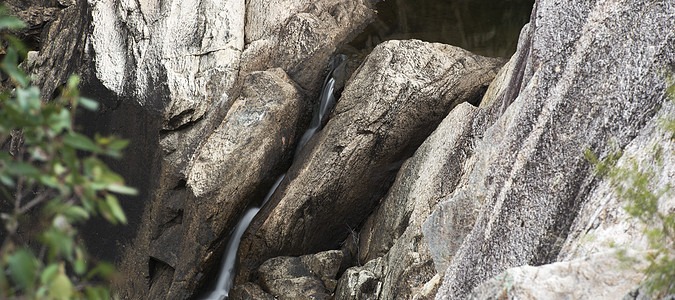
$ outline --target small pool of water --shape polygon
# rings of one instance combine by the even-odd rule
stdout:
[[[430,42],[439,42],[460,47],[481,55],[497,57],[509,57],[515,52],[519,33],[523,25],[527,23],[535,0],[383,0],[377,6],[377,18],[364,31],[350,43],[342,48],[340,52],[351,54],[369,52],[378,44],[386,40],[399,39],[418,39]]]

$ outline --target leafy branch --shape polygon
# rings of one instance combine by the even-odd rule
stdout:
[[[72,75],[57,98],[45,103],[41,101],[39,88],[31,85],[29,77],[18,67],[20,61],[26,57],[26,49],[18,39],[6,34],[2,38],[0,73],[7,81],[0,93],[0,181],[0,217],[4,225],[3,239],[0,249],[0,298],[41,299],[110,299],[112,295],[108,287],[100,281],[109,277],[115,269],[110,264],[102,263],[94,265],[77,233],[77,225],[98,214],[113,224],[126,223],[127,219],[115,194],[136,195],[136,190],[125,185],[123,178],[108,168],[101,158],[105,156],[120,158],[129,141],[97,135],[92,139],[75,131],[75,117],[79,108],[96,110],[99,103],[80,96],[78,88],[79,78]],[[6,15],[5,10],[0,7],[0,31],[25,27],[19,19]]]

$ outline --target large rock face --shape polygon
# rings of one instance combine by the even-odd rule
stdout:
[[[660,119],[673,116],[673,104],[665,102],[666,75],[675,70],[675,7],[669,1],[576,1],[536,0],[530,24],[522,30],[518,50],[489,87],[502,61],[477,56],[452,46],[414,41],[392,41],[380,44],[352,76],[325,128],[305,146],[291,166],[295,144],[306,126],[329,60],[337,46],[351,39],[372,17],[375,0],[232,0],[218,1],[100,0],[6,1],[32,27],[23,34],[41,50],[30,54],[25,64],[47,101],[72,72],[83,76],[82,94],[102,101],[102,111],[81,121],[90,133],[104,131],[132,138],[132,146],[124,161],[111,164],[141,190],[140,199],[123,199],[131,225],[122,229],[82,230],[93,251],[120,260],[124,279],[116,285],[125,299],[191,299],[210,278],[236,220],[248,205],[259,203],[274,179],[291,165],[285,179],[244,235],[234,298],[330,298],[332,291],[337,299],[427,299],[555,297],[575,293],[581,297],[616,297],[625,293],[640,279],[637,271],[614,273],[610,243],[643,252],[649,248],[640,225],[625,214],[608,181],[596,176],[584,155],[587,148],[602,157],[616,150],[625,150],[619,165],[637,164],[655,174],[650,184],[658,188],[674,184],[673,144],[659,126]],[[660,199],[663,213],[673,212],[673,199]],[[661,165],[649,155],[654,144],[662,150]],[[477,103],[487,89],[479,109],[461,102]],[[310,253],[342,247],[345,252]]]
[[[646,265],[643,259],[650,247],[644,233],[645,225],[636,218],[629,216],[623,208],[626,204],[617,199],[610,179],[603,179],[591,191],[588,200],[583,206],[574,222],[558,256],[558,262],[537,267],[529,266],[513,267],[483,283],[472,292],[471,298],[481,299],[503,297],[507,299],[558,299],[568,297],[602,299],[619,299],[633,290],[644,278],[643,269]],[[629,169],[636,165],[641,173],[654,175],[650,178],[649,188],[655,191],[663,191],[668,185],[675,186],[675,145],[672,141],[672,133],[665,131],[662,126],[662,120],[675,118],[675,105],[668,100],[659,111],[640,132],[638,136],[624,149],[622,157],[615,163],[617,167]],[[665,215],[672,213],[675,208],[675,199],[666,194],[659,199],[659,211]],[[631,259],[636,259],[638,263],[626,264],[627,259],[620,260],[622,256]],[[661,149],[658,160],[655,149]],[[626,252],[619,256],[618,251]],[[650,299],[649,295],[644,299]]]
[[[496,102],[478,115],[486,116],[478,130],[473,167],[464,176],[472,185],[460,185],[442,205],[472,201],[480,208],[473,226],[455,250],[440,246],[430,249],[436,257],[444,257],[449,265],[436,299],[463,298],[480,283],[510,267],[547,264],[556,261],[573,224],[598,182],[584,156],[586,148],[603,156],[613,151],[611,145],[621,149],[634,139],[663,104],[666,81],[662,71],[675,65],[675,37],[669,33],[675,20],[675,7],[666,3],[643,4],[629,1],[595,1],[562,5],[555,1],[536,1],[530,26],[512,63],[515,68],[508,87],[498,94]],[[428,231],[447,230],[455,225],[443,225],[431,218]]]
[[[198,285],[198,277],[218,261],[211,258],[220,254],[220,249],[242,213],[252,200],[259,199],[266,191],[268,176],[278,176],[284,168],[283,164],[293,153],[295,147],[290,138],[295,135],[306,108],[302,94],[281,69],[274,69],[270,71],[251,73],[246,77],[240,98],[235,101],[222,123],[200,149],[188,176],[187,187],[190,197],[183,213],[181,227],[177,231],[167,228],[150,244],[151,256],[164,262],[175,269],[168,298],[184,297],[181,293],[185,290],[193,290]],[[172,260],[162,259],[170,253]]]
[[[455,188],[463,171],[463,167],[470,154],[473,122],[477,109],[469,104],[464,103],[455,108],[417,150],[413,156],[401,168],[394,183],[380,205],[368,219],[360,232],[358,262],[366,264],[362,267],[349,268],[339,281],[337,299],[362,299],[367,298],[378,299],[427,298],[435,292],[433,285],[437,288],[444,270],[436,271],[427,243],[429,242],[422,233],[422,224],[440,200],[448,196]],[[461,232],[457,227],[452,229]]]
[[[312,105],[307,99],[315,99],[330,57],[338,45],[347,41],[365,26],[374,13],[371,7],[375,1],[351,0],[247,2],[243,0],[211,1],[162,1],[154,0],[126,1],[72,0],[47,3],[11,1],[12,7],[37,29],[45,25],[40,51],[31,55],[25,66],[32,71],[47,100],[72,72],[83,76],[82,90],[85,95],[102,101],[102,112],[83,123],[96,125],[94,130],[112,132],[131,137],[134,143],[129,165],[121,166],[122,174],[142,190],[142,199],[126,199],[122,205],[132,208],[129,218],[131,226],[123,230],[124,238],[111,234],[102,250],[117,258],[123,250],[121,271],[127,276],[118,286],[123,297],[135,299],[148,298],[188,298],[207,278],[209,267],[219,258],[226,238],[244,206],[260,200],[260,191],[268,188],[273,177],[287,167],[291,158],[286,150],[294,147],[295,137],[306,126]],[[281,106],[272,107],[243,100],[245,107],[234,105],[241,93],[261,93],[251,98],[280,95]],[[247,163],[232,165],[233,156],[217,157],[243,149],[240,155],[255,153]],[[245,170],[240,182],[253,179],[240,189],[232,191],[227,182],[236,182],[241,174],[223,169]],[[243,118],[237,126],[247,124],[245,119],[262,127],[244,130],[230,126],[235,115]],[[262,126],[256,116],[280,122]],[[272,94],[262,91],[261,84],[278,91]],[[269,13],[279,7],[289,9],[283,14]],[[257,134],[265,126],[267,135]],[[124,248],[114,247],[117,242],[125,244]],[[260,73],[277,67],[281,70]]]
[[[465,101],[476,103],[497,71],[502,61],[477,56],[461,49],[446,45],[412,41],[392,41],[381,44],[368,57],[346,87],[327,126],[305,146],[267,206],[256,217],[242,239],[238,282],[248,281],[251,272],[264,260],[279,255],[296,255],[334,248],[362,221],[384,195],[401,163],[408,157],[454,106]]]

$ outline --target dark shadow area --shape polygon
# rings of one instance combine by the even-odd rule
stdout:
[[[90,112],[82,111],[78,116],[76,125],[79,131],[89,136],[93,136],[97,133],[104,136],[112,135],[131,140],[121,159],[103,158],[106,164],[125,179],[126,184],[138,190],[138,196],[127,196],[117,195],[128,220],[128,224],[113,225],[100,216],[90,219],[80,230],[81,235],[84,239],[90,253],[97,258],[109,261],[117,261],[123,253],[123,246],[128,245],[137,234],[145,207],[150,201],[153,185],[156,184],[159,165],[159,154],[157,150],[159,146],[160,117],[146,108],[139,106],[134,99],[120,99],[109,91],[98,82],[90,82],[81,87],[82,96],[97,100],[101,104],[98,112]]]
[[[535,0],[392,0],[384,0],[377,5],[377,18],[364,31],[349,44],[343,47],[342,52],[349,54],[363,52],[369,53],[375,46],[384,41],[396,39],[417,39],[430,42],[437,42],[457,46],[483,56],[502,57],[510,57],[515,51],[520,30],[528,20]]]

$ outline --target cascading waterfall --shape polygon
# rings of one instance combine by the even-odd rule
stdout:
[[[318,103],[319,103],[319,107],[316,109],[309,127],[300,139],[296,148],[295,156],[297,157],[300,151],[309,140],[313,136],[322,128],[322,125],[327,113],[332,109],[336,102],[336,99],[334,94],[336,81],[336,77],[341,75],[345,72],[346,62],[346,56],[341,54],[335,57],[331,63],[330,71],[324,82]]]
[[[215,289],[203,300],[221,300],[226,299],[233,284],[236,273],[235,266],[238,248],[243,234],[252,220],[262,207],[269,200],[276,190],[285,176],[283,173],[276,181],[267,194],[260,207],[252,207],[247,210],[240,219],[231,235],[226,247],[223,261],[219,277]],[[329,72],[324,82],[318,102],[319,106],[315,109],[309,129],[306,130],[296,147],[295,156],[296,158],[300,151],[314,135],[321,130],[328,113],[336,103],[336,98],[334,94],[337,78],[344,75],[346,62],[346,56],[342,55],[337,55],[331,62],[329,68]]]

